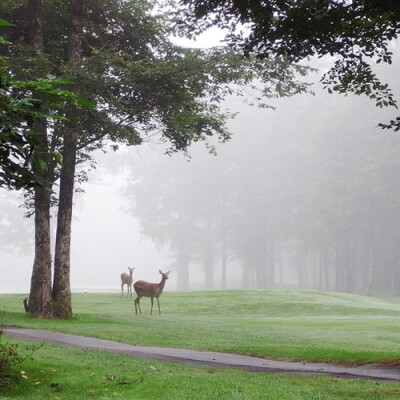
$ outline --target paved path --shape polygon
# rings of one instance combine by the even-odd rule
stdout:
[[[118,342],[43,330],[7,327],[2,329],[3,333],[7,336],[23,340],[42,342],[55,344],[88,350],[104,351],[127,356],[194,365],[198,365],[225,368],[232,368],[250,371],[299,374],[304,375],[325,375],[344,378],[357,378],[383,381],[400,382],[400,369],[387,367],[382,365],[371,365],[352,367],[347,367],[322,363],[310,363],[275,361],[262,358],[214,352],[189,350],[185,349],[139,346],[131,345]]]

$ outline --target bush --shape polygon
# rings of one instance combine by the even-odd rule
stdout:
[[[17,345],[10,345],[2,343],[2,337],[3,333],[0,329],[0,388],[16,382],[20,377],[20,375],[17,369],[17,365],[23,361],[18,354],[17,349]]]

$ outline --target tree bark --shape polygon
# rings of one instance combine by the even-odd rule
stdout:
[[[32,272],[29,299],[29,303],[25,307],[33,316],[41,318],[51,318],[53,315],[53,305],[51,291],[51,254],[50,231],[50,198],[51,194],[50,171],[50,166],[47,131],[47,124],[46,120],[41,120],[36,123],[34,130],[40,134],[40,144],[35,148],[34,153],[35,163],[33,167],[35,174],[42,179],[43,186],[37,186],[34,188],[35,230],[35,255]],[[43,39],[42,20],[40,12],[41,8],[41,0],[29,0],[28,4],[29,12],[29,34],[28,41],[36,52],[43,52]]]
[[[69,128],[65,131],[63,141],[63,160],[61,169],[58,213],[57,224],[53,294],[56,316],[60,318],[68,318],[72,316],[71,292],[70,283],[70,262],[72,213],[76,163],[79,112],[78,107],[72,106],[68,109],[67,117],[70,121]],[[71,12],[71,20],[69,36],[68,58],[71,66],[78,66],[81,56],[82,7],[80,0],[71,0],[70,6]],[[79,86],[75,84],[73,89],[76,94],[79,94]]]
[[[43,33],[43,26],[41,14],[41,0],[28,0],[28,12],[30,20],[29,21],[28,40],[31,46],[37,51],[41,52],[44,50]]]
[[[50,231],[50,191],[42,187],[36,187],[34,191],[35,222],[35,255],[31,279],[31,283],[28,307],[28,310],[33,316],[41,318],[49,318],[53,317],[53,305],[51,291],[51,254]],[[39,170],[34,172],[38,174]],[[38,153],[39,149],[34,152]]]

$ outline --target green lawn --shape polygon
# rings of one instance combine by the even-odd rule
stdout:
[[[161,296],[162,316],[149,314],[150,308],[149,299],[142,299],[142,315],[134,315],[133,300],[121,299],[119,294],[73,294],[74,319],[66,321],[52,321],[31,319],[23,312],[22,295],[0,295],[0,309],[2,316],[2,324],[55,330],[136,344],[194,348],[257,355],[271,358],[358,364],[374,362],[400,363],[400,305],[397,299],[387,300],[327,292],[277,291],[237,291],[167,292]],[[244,372],[202,367],[195,367],[158,362],[45,345],[21,366],[27,379],[21,378],[22,383],[14,388],[8,388],[4,398],[17,399],[45,398],[74,399],[86,398],[107,399],[306,399],[400,399],[400,385],[357,380],[347,380],[324,377],[306,377]],[[18,347],[25,353],[25,344]],[[2,338],[13,343],[19,342]]]
[[[49,329],[144,345],[153,345],[223,351],[282,359],[335,362],[349,364],[361,364],[373,362],[397,362],[400,358],[400,304],[379,299],[328,292],[276,291],[202,291],[196,292],[165,292],[161,298],[162,317],[157,312],[150,317],[150,299],[142,299],[142,315],[135,315],[133,301],[121,298],[119,294],[73,294],[74,319],[65,321],[48,321],[29,318],[23,311],[22,300],[24,296],[12,295],[0,295],[0,311],[4,311],[3,324]]]

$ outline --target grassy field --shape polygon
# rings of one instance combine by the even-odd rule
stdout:
[[[73,294],[74,318],[68,321],[48,321],[29,318],[23,311],[21,295],[0,295],[0,311],[2,315],[2,324],[49,329],[143,345],[153,345],[222,351],[281,359],[312,361],[324,361],[347,364],[361,364],[375,362],[382,362],[400,365],[400,305],[398,300],[380,299],[326,292],[276,291],[210,291],[206,292],[165,292],[161,298],[162,316],[150,315],[149,299],[142,299],[142,315],[135,315],[133,302],[116,294]],[[17,387],[8,389],[3,398],[22,399],[44,398],[67,399],[91,398],[102,399],[239,399],[400,399],[400,385],[378,383],[358,380],[352,381],[323,377],[305,377],[255,373],[171,364],[44,345],[22,366],[26,376]],[[25,343],[18,347],[25,351]]]

